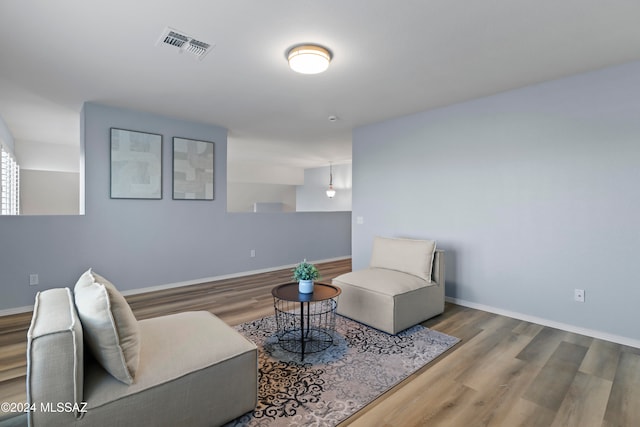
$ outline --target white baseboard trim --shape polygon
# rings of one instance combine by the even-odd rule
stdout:
[[[484,311],[501,315],[537,324],[587,336],[636,348],[640,348],[640,340],[633,339],[600,331],[580,327],[520,313],[489,306],[451,297],[445,297],[445,301],[455,304]]]
[[[230,279],[256,274],[265,273],[291,268],[292,270],[298,263],[286,265],[254,270],[217,276],[202,278],[186,281],[166,284],[155,286],[123,291],[120,292],[126,296],[175,288],[199,284],[221,280]],[[315,264],[343,260],[351,258],[351,256],[345,256],[343,257],[339,257],[321,260],[308,261]]]
[[[221,280],[241,277],[255,274],[266,273],[289,268],[294,268],[297,263],[293,264],[273,267],[223,275],[203,278],[180,282],[166,284],[142,288],[120,291],[124,296],[135,295],[144,293],[193,285]],[[33,305],[28,306],[5,309],[0,310],[0,316],[4,316],[23,313],[33,311]],[[308,261],[316,264],[343,260],[352,258],[350,256],[339,257],[314,261]]]
[[[2,316],[6,316],[24,313],[33,311],[34,305],[30,305],[30,306],[19,307],[0,310],[0,317]]]

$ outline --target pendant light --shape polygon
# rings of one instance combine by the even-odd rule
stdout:
[[[333,188],[332,183],[332,165],[330,162],[330,178],[329,187],[326,191],[326,194],[328,198],[332,198],[335,196],[336,192]]]

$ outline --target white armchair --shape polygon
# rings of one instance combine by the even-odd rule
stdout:
[[[344,274],[333,279],[333,284],[340,287],[342,291],[337,309],[337,313],[391,334],[396,334],[405,329],[444,312],[445,275],[444,251],[435,250],[435,241],[406,239],[396,239],[375,237],[370,267],[365,269]]]
[[[139,321],[140,351],[137,371],[130,384],[117,379],[94,359],[88,357],[89,349],[84,345],[88,338],[87,322],[82,324],[70,288],[57,288],[38,293],[28,337],[27,374],[27,398],[30,405],[38,409],[28,413],[29,426],[113,426],[117,425],[158,426],[207,426],[220,425],[253,409],[257,402],[257,347],[211,313],[203,311],[182,313]]]

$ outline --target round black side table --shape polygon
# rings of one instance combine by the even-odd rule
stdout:
[[[298,292],[298,282],[293,282],[276,286],[272,290],[277,327],[277,334],[280,346],[287,351],[301,354],[301,360],[304,361],[304,354],[322,351],[329,347],[333,342],[333,334],[335,330],[335,316],[338,300],[341,290],[336,286],[318,282],[314,283],[314,293],[304,294]]]

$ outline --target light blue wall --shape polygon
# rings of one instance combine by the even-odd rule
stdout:
[[[83,108],[82,133],[86,195],[85,200],[86,216],[70,216],[0,217],[0,310],[31,305],[36,291],[59,286],[72,286],[83,271],[91,267],[108,278],[122,291],[293,264],[301,259],[318,260],[349,256],[351,252],[350,213],[341,212],[268,214],[234,214],[226,212],[226,129],[133,111],[88,103]],[[113,200],[109,198],[109,131],[113,127],[163,134],[163,200]],[[174,201],[171,197],[171,149],[174,136],[215,142],[215,201]],[[29,273],[39,273],[41,285],[37,287],[27,286]],[[250,249],[256,249],[256,258],[249,258]]]
[[[639,341],[638,306],[640,299],[640,76],[640,62],[558,80],[473,101],[359,128],[354,132],[353,151],[353,269],[368,265],[373,235],[433,238],[447,253],[447,295],[464,301]],[[573,301],[573,288],[586,289],[586,302],[582,304]],[[356,217],[363,217],[363,225],[356,225]]]

